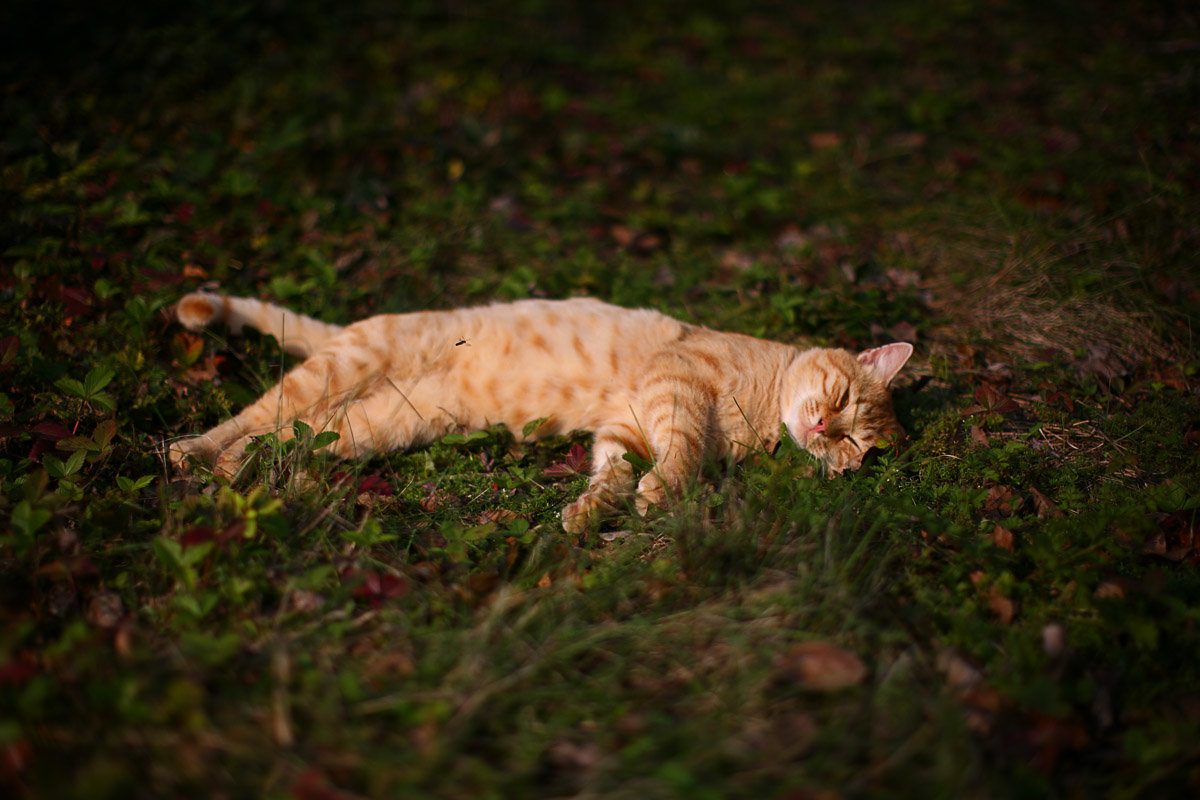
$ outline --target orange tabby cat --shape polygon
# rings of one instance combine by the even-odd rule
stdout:
[[[704,459],[740,458],[779,443],[781,421],[795,440],[834,472],[858,468],[867,450],[877,441],[899,431],[887,386],[913,352],[910,343],[895,343],[853,355],[841,349],[807,349],[683,323],[655,311],[619,308],[593,299],[533,300],[448,311],[380,315],[340,328],[258,300],[193,293],[177,304],[177,318],[191,330],[219,320],[238,333],[246,325],[276,336],[286,351],[307,358],[255,403],[203,435],[173,443],[170,460],[180,468],[190,455],[203,458],[227,475],[238,470],[250,437],[271,432],[290,437],[292,420],[301,419],[316,431],[336,431],[340,437],[328,449],[343,458],[423,444],[459,429],[473,430],[499,423],[519,432],[531,421],[544,418],[532,437],[586,429],[594,434],[591,481],[582,495],[562,511],[563,527],[572,533],[584,530],[629,495],[636,475],[624,455],[628,450],[655,465],[637,481],[636,506],[639,513],[677,493],[696,477]]]

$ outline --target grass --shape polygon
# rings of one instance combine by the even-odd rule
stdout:
[[[1200,790],[1198,666],[1200,430],[1196,348],[1197,284],[1196,14],[1184,3],[990,5],[763,3],[562,4],[178,4],[170,11],[14,4],[0,28],[19,32],[0,64],[0,283],[6,318],[0,334],[0,786],[14,796],[559,797],[717,798],[1183,796]],[[261,441],[253,470],[238,481],[168,474],[163,441],[204,430],[254,398],[290,364],[272,339],[190,335],[167,312],[181,293],[210,281],[340,323],[370,314],[579,292],[757,336],[859,348],[901,337],[919,348],[895,398],[910,438],[856,474],[826,481],[794,447],[721,471],[671,514],[621,518],[600,534],[570,538],[557,527],[557,511],[581,489],[579,435],[526,445],[499,429],[351,464],[327,460],[308,431],[287,442]]]

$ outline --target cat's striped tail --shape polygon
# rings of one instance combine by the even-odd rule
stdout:
[[[230,297],[204,292],[187,294],[177,304],[175,309],[178,320],[189,330],[198,330],[217,322],[224,324],[235,334],[240,334],[244,327],[251,327],[276,338],[286,352],[306,358],[342,330],[340,326],[329,324],[270,303],[251,298]]]

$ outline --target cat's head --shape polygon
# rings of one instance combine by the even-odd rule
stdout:
[[[797,443],[822,461],[834,473],[858,469],[868,450],[880,440],[902,433],[893,409],[888,385],[913,353],[913,346],[907,343],[895,343],[864,351],[856,355],[842,349],[815,349],[801,352],[785,374],[782,401],[782,416],[790,434]]]

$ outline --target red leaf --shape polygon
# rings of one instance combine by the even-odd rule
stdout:
[[[393,496],[394,492],[390,483],[385,479],[378,475],[373,474],[362,477],[358,487],[358,494],[365,494],[384,496]]]
[[[61,289],[60,296],[66,308],[66,312],[68,317],[80,316],[86,313],[91,307],[93,296],[89,290],[81,286],[66,286]]]
[[[1063,391],[1056,391],[1047,395],[1043,401],[1048,405],[1059,406],[1069,412],[1074,412],[1075,405],[1073,399]]]
[[[171,214],[168,215],[167,221],[176,221],[182,223],[186,223],[190,221],[194,215],[197,206],[190,202],[184,202],[175,207]]]
[[[214,529],[206,525],[195,525],[190,528],[181,535],[180,540],[180,544],[185,548],[191,547],[206,542],[216,540],[216,533]]]
[[[31,461],[39,461],[42,453],[51,449],[50,445],[71,436],[72,432],[61,424],[50,422],[44,422],[37,425],[32,430],[36,438],[27,456]]]
[[[69,429],[60,424],[52,422],[43,422],[33,427],[32,432],[42,438],[54,442],[70,437],[72,433]]]
[[[409,586],[408,581],[402,577],[387,573],[381,573],[373,571],[364,571],[360,573],[364,582],[353,590],[353,595],[370,599],[375,606],[379,606],[383,600],[402,596],[408,592]]]
[[[551,465],[545,469],[543,474],[548,477],[568,477],[590,473],[590,460],[587,448],[577,443],[572,445],[563,462]]]
[[[29,680],[37,674],[36,665],[30,660],[25,657],[0,665],[0,686],[7,685],[20,685]]]
[[[14,359],[19,351],[19,340],[14,334],[0,339],[0,371],[4,370]]]
[[[348,800],[351,796],[339,790],[330,784],[324,775],[317,768],[310,768],[299,774],[291,787],[291,796],[296,800]]]

